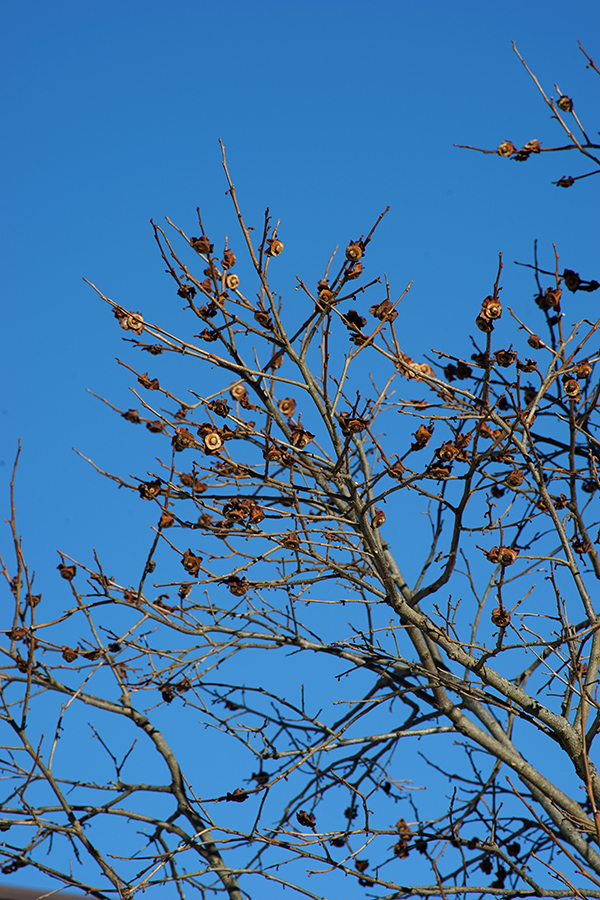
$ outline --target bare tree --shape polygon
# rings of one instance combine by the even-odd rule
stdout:
[[[596,686],[600,659],[600,631],[593,593],[598,580],[598,381],[594,376],[599,320],[570,323],[560,309],[563,284],[572,292],[599,287],[555,262],[547,272],[535,262],[536,302],[530,323],[500,304],[502,258],[486,298],[473,310],[474,346],[413,360],[397,329],[400,301],[383,278],[367,279],[362,266],[382,215],[368,232],[349,241],[341,260],[333,253],[317,286],[297,281],[302,304],[280,300],[273,287],[283,243],[267,209],[261,234],[255,237],[243,216],[223,152],[225,177],[242,238],[217,254],[198,211],[198,236],[153,224],[156,241],[176,290],[200,330],[194,337],[178,337],[97,291],[134,346],[152,357],[152,371],[123,362],[136,379],[137,408],[113,410],[131,425],[145,424],[161,446],[157,465],[133,478],[96,469],[118,488],[138,495],[154,525],[143,570],[120,584],[98,555],[84,563],[62,554],[58,569],[72,595],[64,614],[45,616],[15,521],[15,471],[11,484],[11,526],[16,560],[1,564],[15,604],[2,649],[3,774],[0,851],[5,875],[28,866],[97,897],[227,893],[231,899],[289,893],[314,898],[364,893],[368,896],[600,897],[600,779],[590,751],[600,725]],[[191,391],[185,371],[165,388],[156,355],[187,356],[197,371]],[[86,749],[90,732],[106,762]],[[246,276],[236,258],[242,247],[250,263]]]

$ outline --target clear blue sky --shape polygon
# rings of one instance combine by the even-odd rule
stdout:
[[[100,3],[21,1],[2,8],[3,122],[3,334],[0,460],[6,483],[19,436],[24,442],[19,495],[22,528],[40,561],[53,561],[56,546],[82,555],[107,536],[105,518],[113,502],[70,448],[75,446],[108,467],[121,461],[114,417],[84,392],[86,388],[125,404],[129,380],[113,359],[124,350],[114,320],[82,280],[85,275],[114,299],[157,319],[173,296],[152,238],[148,219],[166,215],[193,234],[196,206],[201,204],[210,234],[235,233],[219,159],[218,137],[224,140],[239,195],[250,220],[257,222],[267,204],[281,220],[286,252],[280,287],[293,286],[295,274],[314,281],[332,248],[367,230],[383,207],[392,206],[369,257],[369,272],[386,271],[396,293],[415,282],[403,309],[404,349],[414,357],[460,333],[466,339],[478,301],[489,292],[500,249],[506,257],[504,296],[524,312],[529,306],[534,284],[511,260],[529,261],[535,236],[548,264],[554,239],[565,264],[594,276],[599,179],[590,179],[567,191],[551,186],[552,179],[583,171],[581,161],[548,155],[521,164],[453,148],[453,142],[495,147],[505,137],[520,145],[535,136],[548,145],[561,137],[511,47],[511,38],[550,92],[554,81],[575,98],[579,114],[594,131],[598,76],[585,70],[576,39],[599,56],[600,8],[594,1],[565,4],[548,0],[496,4],[431,2],[335,2],[271,3],[132,0]]]
[[[137,447],[125,425],[86,392],[86,387],[123,407],[136,405],[127,389],[132,380],[113,360],[127,355],[116,322],[82,279],[85,275],[113,299],[155,321],[174,321],[173,292],[154,244],[148,219],[168,216],[192,234],[199,204],[210,236],[236,232],[221,168],[218,138],[223,138],[241,203],[255,225],[268,204],[279,219],[285,247],[277,288],[294,302],[295,275],[315,282],[335,246],[368,231],[381,210],[392,206],[369,254],[369,272],[386,272],[397,297],[411,280],[415,283],[401,310],[403,349],[414,357],[460,342],[465,350],[478,306],[493,284],[499,250],[505,254],[504,300],[524,315],[532,312],[533,279],[512,260],[531,262],[533,239],[538,238],[542,264],[551,269],[554,240],[563,265],[599,279],[597,218],[600,178],[591,178],[566,191],[552,186],[553,179],[585,171],[582,160],[547,154],[522,164],[453,148],[455,142],[494,148],[505,138],[520,146],[535,137],[547,146],[563,140],[511,46],[511,38],[550,94],[556,81],[592,133],[598,129],[598,75],[585,69],[577,37],[591,56],[600,59],[600,6],[593,0],[532,0],[502,2],[372,2],[305,0],[299,3],[107,0],[103,2],[19,0],[1,11],[4,139],[0,151],[3,174],[2,365],[0,472],[2,519],[8,514],[8,483],[19,437],[23,445],[17,496],[26,552],[38,574],[38,588],[50,594],[57,585],[57,547],[85,561],[95,546],[118,566],[146,551],[148,531],[140,508],[112,490],[71,451],[74,446],[109,470],[135,474]],[[597,310],[598,295],[577,295],[578,318],[585,304]],[[6,529],[0,535],[2,550],[10,546]]]

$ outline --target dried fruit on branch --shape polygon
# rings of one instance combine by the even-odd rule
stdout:
[[[239,286],[240,280],[237,274],[231,273],[226,276],[225,281],[225,285],[228,290],[235,291]]]
[[[204,440],[205,453],[208,455],[216,454],[222,449],[223,441],[221,434],[217,431],[210,431],[204,435],[203,442]]]
[[[62,563],[57,566],[57,568],[60,572],[62,578],[71,581],[75,576],[76,572],[76,568],[75,564],[68,566]]]
[[[491,562],[495,564],[499,564],[503,566],[507,566],[513,564],[517,558],[519,553],[517,549],[501,545],[502,546],[495,546],[488,551],[484,551],[486,558]]]
[[[368,427],[368,422],[366,418],[346,412],[341,412],[339,419],[340,428],[344,436],[347,436],[359,433]]]
[[[507,610],[502,607],[498,607],[493,609],[491,616],[491,620],[493,624],[497,626],[502,628],[506,628],[510,622],[510,614]]]
[[[300,426],[293,429],[291,437],[291,443],[297,448],[301,450],[303,449],[314,439],[315,435],[307,431]]]
[[[210,242],[207,236],[203,234],[201,237],[190,237],[190,244],[194,250],[201,254],[212,254],[214,247]]]
[[[283,416],[290,418],[294,414],[296,407],[296,401],[291,398],[284,398],[278,402],[278,407]]]
[[[280,255],[284,248],[283,242],[280,239],[272,238],[267,240],[267,254],[272,257],[276,257]]]
[[[358,262],[362,258],[363,254],[363,245],[361,241],[356,242],[350,242],[345,251],[347,260],[354,263]]]
[[[498,146],[497,150],[498,154],[504,157],[510,156],[517,151],[514,145],[511,141],[505,140]]]
[[[142,386],[149,390],[155,390],[159,389],[159,383],[158,378],[150,379],[147,372],[138,376],[138,383]]]
[[[113,312],[123,330],[130,330],[139,335],[144,331],[144,320],[140,313],[132,313],[127,311],[120,307],[114,307]]]
[[[198,576],[202,562],[202,558],[195,555],[189,548],[184,552],[181,563],[188,573],[194,577]]]
[[[398,314],[397,310],[393,308],[393,304],[387,298],[380,303],[371,306],[369,312],[376,318],[382,321],[393,321],[397,318]]]
[[[316,819],[315,815],[304,810],[300,810],[296,815],[296,817],[300,825],[307,827],[315,828],[314,827],[316,823]]]
[[[139,494],[142,499],[152,500],[156,498],[160,493],[162,485],[158,479],[150,482],[142,482],[138,487]]]
[[[175,428],[175,433],[172,439],[172,444],[175,450],[179,452],[192,447],[196,446],[196,440],[188,429],[180,426]]]

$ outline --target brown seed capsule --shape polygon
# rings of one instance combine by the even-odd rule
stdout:
[[[307,827],[314,827],[316,823],[316,819],[314,813],[309,813],[304,810],[300,810],[296,815],[296,817],[300,825]]]
[[[206,404],[206,408],[213,412],[217,415],[221,417],[226,418],[230,411],[230,407],[225,401],[221,400],[214,400]]]
[[[491,620],[493,624],[497,626],[502,628],[506,628],[510,622],[510,614],[507,610],[502,607],[494,608],[491,615]]]
[[[579,274],[573,271],[574,270],[565,269],[562,276],[564,280],[565,285],[569,291],[576,292],[580,285],[581,281]]]
[[[65,661],[69,663],[77,659],[79,655],[79,651],[69,647],[65,646],[61,648],[62,650],[62,656]]]
[[[494,330],[493,322],[481,315],[476,317],[476,325],[480,331],[485,333],[489,333]]]
[[[159,522],[159,528],[166,528],[171,527],[174,523],[175,519],[173,513],[167,510],[163,510]]]
[[[219,452],[222,448],[223,442],[222,438],[219,432],[215,431],[211,431],[204,436],[205,453],[212,454]]]
[[[144,387],[149,390],[157,390],[159,387],[159,383],[158,378],[150,379],[147,372],[139,376],[138,377],[138,382]]]
[[[524,146],[524,150],[538,154],[541,150],[540,143],[536,138],[527,142]]]
[[[543,343],[540,337],[536,335],[531,335],[527,341],[528,345],[535,349],[539,349],[543,347]]]
[[[301,450],[305,448],[314,438],[314,435],[299,426],[292,431],[291,442],[294,446]]]
[[[291,398],[284,398],[278,402],[278,407],[281,413],[285,416],[289,418],[294,414],[296,406],[296,401]]]
[[[345,276],[347,280],[352,280],[356,279],[360,277],[363,271],[363,266],[362,262],[357,262],[347,271]]]
[[[131,422],[137,424],[141,421],[138,409],[130,409],[122,414],[122,417]]]
[[[204,254],[208,254],[213,252],[213,246],[205,234],[200,237],[190,237],[190,245],[199,253]]]
[[[332,291],[327,288],[324,288],[318,292],[317,306],[323,311],[326,311],[334,299],[334,295]]]
[[[223,258],[221,264],[223,269],[226,270],[233,267],[236,261],[236,257],[231,249],[225,249],[223,254]]]
[[[485,556],[490,562],[504,566],[510,565],[514,563],[518,556],[519,551],[513,548],[500,545],[502,546],[495,546],[488,551],[484,551]]]
[[[386,517],[384,511],[376,508],[371,522],[373,528],[380,528],[385,522]]]
[[[227,586],[231,594],[235,596],[244,596],[250,586],[246,580],[234,575],[224,579],[221,583]]]
[[[413,444],[413,449],[421,449],[425,447],[429,441],[435,429],[432,424],[428,427],[423,424],[422,423],[414,434],[415,440]]]
[[[500,301],[495,297],[491,296],[486,297],[482,303],[481,316],[489,320],[495,320],[501,318],[502,308]]]
[[[195,555],[189,548],[184,552],[181,563],[188,573],[194,577],[198,575],[202,562],[202,558]]]
[[[508,367],[514,363],[518,355],[514,351],[501,349],[495,352],[494,356],[498,365],[502,367]]]
[[[192,447],[196,446],[196,442],[190,431],[183,427],[179,426],[175,428],[175,433],[172,439],[172,444],[175,450],[179,452]]]
[[[536,370],[537,364],[534,360],[528,359],[523,362],[517,360],[517,369],[525,373],[530,373]]]
[[[573,373],[578,379],[583,379],[587,378],[591,375],[592,371],[592,367],[588,361],[583,361],[576,366]]]
[[[346,436],[359,433],[367,427],[368,423],[364,417],[353,415],[347,412],[340,413],[339,421],[341,430],[343,435]]]
[[[278,239],[271,238],[267,242],[267,254],[272,257],[275,257],[280,255],[284,248],[283,242]]]
[[[234,291],[238,288],[240,281],[238,276],[234,273],[231,273],[226,276],[225,281],[226,288],[229,290]]]
[[[233,399],[240,402],[243,398],[247,397],[247,389],[245,385],[239,382],[230,389],[230,394]]]
[[[162,421],[158,420],[153,420],[146,423],[146,426],[149,431],[153,433],[159,433],[163,432],[164,426]]]
[[[571,176],[562,176],[555,184],[560,187],[567,188],[571,187],[574,183],[575,179]]]
[[[518,487],[523,483],[524,479],[524,475],[523,470],[515,468],[509,474],[506,478],[506,483],[511,487]]]
[[[513,154],[516,150],[514,144],[510,141],[505,140],[498,146],[497,150],[498,154],[504,157],[507,157]]]
[[[572,99],[565,95],[561,95],[558,100],[557,103],[558,108],[565,112],[573,112],[573,103]]]
[[[345,252],[347,260],[354,263],[358,262],[362,258],[363,254],[363,248],[361,242],[351,242],[347,247]]]
[[[278,542],[284,547],[288,549],[295,550],[299,549],[300,543],[300,539],[298,533],[295,531],[289,531],[282,535]]]
[[[369,864],[368,859],[356,859],[355,864],[356,871],[363,872],[368,868]]]
[[[387,474],[391,477],[395,479],[401,479],[405,470],[405,467],[400,460],[398,460],[387,469]]]
[[[375,317],[382,321],[393,321],[397,318],[398,312],[393,308],[393,304],[389,300],[385,299],[381,303],[371,306],[369,312]]]
[[[581,389],[579,383],[575,379],[570,376],[566,376],[563,382],[563,388],[566,395],[572,399],[577,399],[581,393]]]
[[[258,323],[262,327],[272,331],[274,327],[272,319],[266,311],[259,309],[254,312],[254,318]]]
[[[160,494],[161,488],[161,482],[157,480],[149,482],[143,482],[137,487],[141,498],[149,500],[155,499]]]

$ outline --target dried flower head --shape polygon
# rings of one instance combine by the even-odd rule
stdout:
[[[504,157],[510,156],[517,151],[514,145],[511,141],[505,140],[498,146],[497,150],[498,154]]]
[[[508,626],[510,622],[510,614],[507,610],[502,607],[494,608],[491,615],[491,620],[493,624],[499,627],[504,628]]]
[[[557,103],[558,108],[565,112],[573,112],[573,103],[572,99],[565,95],[561,95],[558,100]]]
[[[280,255],[284,248],[283,242],[280,239],[272,238],[267,240],[267,254],[272,257],[276,257]]]
[[[363,255],[363,247],[362,242],[358,241],[359,242],[350,242],[346,249],[346,257],[348,261],[355,263],[361,259]]]
[[[225,281],[225,285],[228,290],[234,291],[238,288],[240,281],[238,276],[234,273],[226,274]]]
[[[184,553],[182,558],[181,563],[188,573],[194,577],[198,575],[202,562],[202,558],[194,554],[191,549],[188,548]]]

